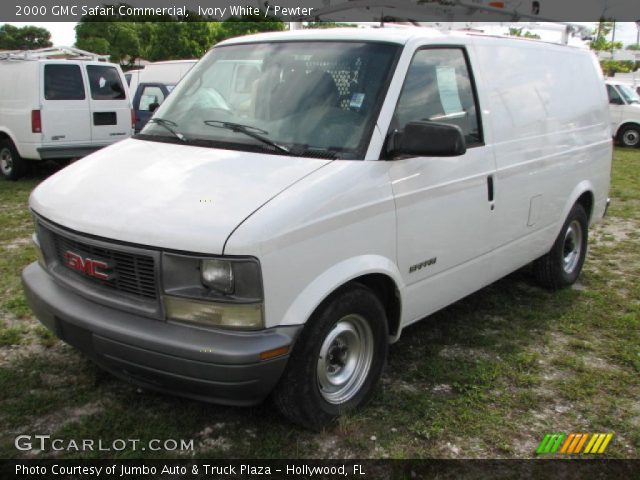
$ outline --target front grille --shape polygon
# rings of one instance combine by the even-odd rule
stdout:
[[[59,234],[57,232],[49,231],[52,236],[57,260],[67,270],[74,275],[86,281],[120,292],[155,300],[157,296],[156,286],[157,282],[153,257],[139,254],[135,254],[114,248],[105,248],[72,239]],[[70,251],[82,257],[105,261],[111,266],[110,272],[114,272],[113,278],[105,280],[86,275],[65,265],[65,256],[65,251]]]

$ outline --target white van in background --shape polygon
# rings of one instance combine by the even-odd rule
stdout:
[[[129,89],[131,93],[133,107],[135,114],[135,128],[136,134],[144,127],[155,111],[179,82],[197,62],[197,60],[173,60],[147,64],[143,69],[131,71],[131,76],[129,82]]]
[[[132,135],[132,111],[124,76],[118,65],[98,61],[34,59],[25,55],[21,57],[10,56],[0,59],[0,171],[5,178],[16,180],[26,172],[26,160],[63,160],[81,157]]]
[[[129,70],[125,72],[125,78],[128,86],[132,85],[131,84],[132,79],[134,75],[138,75],[138,74],[140,71],[140,69],[135,69],[133,70]]]
[[[620,145],[627,147],[640,147],[640,97],[632,86],[609,79],[606,83],[607,92],[609,100],[609,108],[611,121],[612,135]]]
[[[36,220],[35,243],[40,260],[26,267],[22,276],[27,300],[41,323],[117,376],[147,388],[224,404],[252,405],[271,395],[282,413],[295,422],[316,429],[372,398],[386,361],[389,346],[411,324],[532,262],[538,282],[550,289],[566,288],[579,278],[587,250],[589,225],[603,218],[607,208],[612,152],[607,98],[600,68],[591,51],[540,42],[420,29],[354,29],[346,28],[261,34],[220,42],[189,72],[139,135],[95,154],[45,180],[32,193],[29,204]]]

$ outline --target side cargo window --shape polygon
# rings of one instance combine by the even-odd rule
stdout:
[[[409,68],[391,125],[391,131],[404,129],[407,123],[419,121],[429,121],[456,125],[462,129],[468,147],[482,143],[482,135],[479,118],[479,111],[465,54],[461,48],[430,48],[417,51]]]
[[[46,100],[85,100],[85,89],[81,71],[79,65],[48,64],[44,66],[44,96]]]
[[[93,100],[124,100],[126,97],[125,91],[116,68],[109,66],[88,65],[87,70],[91,94]]]

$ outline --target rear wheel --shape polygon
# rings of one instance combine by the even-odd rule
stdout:
[[[285,372],[273,395],[275,403],[281,413],[295,423],[313,429],[321,429],[342,414],[365,404],[372,396],[386,361],[388,347],[387,340],[387,325],[385,311],[379,300],[371,290],[361,284],[355,284],[339,292],[323,303],[313,315],[298,339]]]
[[[621,130],[619,134],[619,140],[621,145],[627,147],[640,147],[640,125],[628,125]]]
[[[569,214],[551,250],[545,255],[534,262],[534,268],[538,281],[544,286],[551,289],[559,289],[573,284],[577,279],[583,266],[587,248],[588,238],[588,217],[582,205],[575,204]]]
[[[4,139],[0,141],[0,173],[6,178],[10,180],[16,180],[23,176],[26,172],[26,162],[21,158],[11,140],[7,139]]]

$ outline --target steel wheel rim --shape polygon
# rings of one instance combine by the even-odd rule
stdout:
[[[574,272],[579,262],[582,251],[582,229],[580,224],[577,220],[573,220],[570,224],[566,231],[563,246],[563,268],[566,273],[570,274]]]
[[[13,157],[9,148],[4,147],[0,152],[0,169],[4,175],[9,175],[13,168]]]
[[[327,402],[333,404],[341,404],[348,401],[356,395],[364,383],[370,371],[373,359],[374,343],[373,333],[366,319],[360,315],[350,314],[339,320],[325,338],[320,349],[317,365],[317,381],[320,393]]]
[[[623,136],[624,142],[627,146],[637,146],[640,141],[640,132],[639,132],[635,130],[629,130],[625,132]]]

